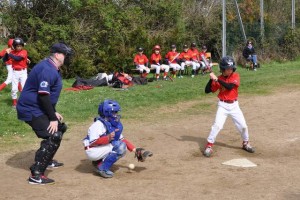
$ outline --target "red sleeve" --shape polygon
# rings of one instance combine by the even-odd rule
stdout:
[[[98,146],[108,144],[110,141],[108,136],[104,136],[97,139],[97,140],[93,142],[90,146]]]
[[[144,54],[145,64],[149,62],[148,57],[147,59],[146,54],[145,56]]]
[[[138,55],[135,55],[134,60],[135,65],[137,62],[138,64],[138,57],[137,59]]]
[[[3,49],[0,53],[0,57],[4,57],[4,56],[6,53],[6,49]]]
[[[132,143],[125,139],[121,140],[126,144],[127,148],[131,153],[135,147]]]
[[[212,92],[216,92],[220,87],[220,83],[215,81],[212,81],[211,88]]]

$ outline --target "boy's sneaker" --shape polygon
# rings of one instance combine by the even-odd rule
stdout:
[[[242,145],[243,147],[241,148],[250,153],[254,153],[255,151],[255,150],[250,144],[248,141],[244,141]]]
[[[99,170],[99,169],[96,171],[101,177],[106,178],[112,178],[114,174],[112,171],[108,170]]]
[[[59,162],[56,160],[52,160],[49,164],[47,168],[57,168],[63,166],[64,164]]]
[[[205,155],[203,156],[210,157],[213,151],[212,148],[212,144],[210,143],[209,142],[206,146],[206,148],[203,154]]]
[[[41,175],[37,175],[33,176],[33,175],[29,177],[28,182],[30,184],[36,184],[43,185],[50,184],[54,184],[55,182],[54,180],[46,177],[47,176]]]

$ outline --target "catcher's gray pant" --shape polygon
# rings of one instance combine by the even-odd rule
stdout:
[[[218,108],[214,124],[211,128],[211,131],[207,139],[208,143],[214,143],[218,134],[223,127],[224,124],[228,116],[231,116],[232,119],[244,142],[245,141],[249,141],[249,139],[248,128],[243,114],[239,106],[239,105],[238,101],[233,102],[235,103],[230,103],[232,104],[220,101],[218,103]]]

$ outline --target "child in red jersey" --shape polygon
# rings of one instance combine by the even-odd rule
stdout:
[[[191,42],[191,47],[188,51],[188,52],[191,56],[191,60],[193,61],[192,69],[192,73],[191,77],[193,78],[196,74],[196,70],[197,72],[200,68],[200,65],[199,52],[197,48],[196,49],[196,44],[194,41],[192,44]]]
[[[17,95],[19,82],[21,85],[23,89],[27,78],[27,63],[28,59],[27,56],[27,52],[24,48],[23,50],[24,45],[24,41],[20,38],[15,38],[13,41],[12,45],[13,49],[12,48],[8,48],[5,55],[3,59],[4,61],[8,61],[10,58],[12,62],[13,73],[12,78],[12,89],[11,93],[12,99],[12,105],[15,109],[17,102]]]
[[[171,46],[171,51],[168,52],[165,57],[166,61],[171,69],[172,67],[173,69],[172,73],[174,78],[176,78],[176,74],[180,69],[181,71],[181,66],[178,64],[180,52],[179,54],[176,50],[176,46],[177,45],[173,44]],[[179,73],[178,78],[182,78],[181,73],[180,75]]]
[[[219,98],[218,106],[218,110],[216,116],[215,121],[211,129],[211,131],[207,139],[208,142],[205,149],[204,154],[206,157],[210,157],[212,153],[212,147],[218,134],[222,128],[228,116],[231,116],[236,127],[241,135],[243,140],[242,147],[246,152],[254,153],[254,148],[250,146],[249,139],[248,128],[243,114],[239,106],[238,100],[238,88],[240,84],[240,78],[239,74],[235,72],[236,68],[233,58],[229,56],[224,56],[220,63],[220,67],[222,74],[217,77],[214,73],[210,73],[210,79],[205,88],[205,93],[215,92],[219,90],[218,98]]]
[[[179,58],[181,69],[179,73],[180,73],[180,76],[182,76],[181,72],[182,73],[183,73],[185,69],[185,66],[190,67],[188,66],[193,66],[193,61],[191,60],[192,56],[191,55],[188,51],[189,50],[188,45],[184,44],[186,45],[183,45],[183,51],[180,53]]]
[[[148,58],[143,54],[144,50],[142,47],[138,47],[137,49],[138,53],[135,55],[134,59],[134,63],[136,67],[140,72],[142,78],[146,78],[150,71],[150,69],[148,67]]]
[[[205,74],[207,72],[212,72],[211,67],[212,69],[212,63],[208,60],[207,59],[206,54],[207,48],[204,44],[202,47],[202,50],[199,54],[201,66],[202,74]]]
[[[155,45],[153,48],[153,52],[150,58],[151,68],[156,70],[156,76],[155,74],[156,80],[159,80],[160,72],[161,70],[164,71],[163,80],[167,80],[167,76],[169,71],[169,65],[162,64],[162,58],[160,52],[161,49],[159,45]]]
[[[0,91],[4,89],[6,86],[12,82],[12,76],[13,72],[12,65],[12,61],[13,60],[9,59],[5,62],[7,70],[8,71],[7,78],[0,86]],[[6,50],[12,47],[13,41],[13,39],[9,39],[8,44],[7,43],[8,47],[8,48],[3,49],[0,53],[0,58],[4,57],[6,53]]]

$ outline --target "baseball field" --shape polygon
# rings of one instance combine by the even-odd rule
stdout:
[[[55,158],[65,163],[64,167],[47,171],[47,175],[56,181],[55,185],[42,186],[29,185],[26,181],[29,175],[29,166],[33,163],[34,154],[40,142],[26,125],[16,120],[16,113],[10,106],[10,94],[8,88],[1,92],[0,162],[1,174],[0,199],[138,199],[231,199],[243,200],[254,199],[271,200],[300,199],[300,161],[299,157],[300,147],[300,111],[299,107],[300,85],[300,61],[285,63],[275,63],[264,66],[256,72],[239,68],[238,71],[241,75],[241,82],[239,102],[248,124],[251,143],[257,149],[253,155],[241,150],[241,138],[229,117],[217,139],[212,158],[206,158],[202,154],[216,112],[217,98],[215,94],[204,95],[204,88],[209,75],[192,78],[177,79],[173,82],[154,82],[144,86],[136,86],[126,91],[115,91],[108,87],[76,92],[63,91],[57,110],[63,115],[69,127]],[[105,180],[97,175],[91,163],[86,159],[81,141],[96,114],[99,102],[106,98],[113,98],[121,103],[125,137],[137,146],[151,150],[154,155],[143,163],[135,161],[133,153],[128,153],[113,166],[114,178]],[[257,165],[254,167],[240,167],[221,164],[232,159],[246,159]],[[70,86],[73,80],[65,80],[65,88]],[[136,164],[134,170],[127,169],[130,163]]]

